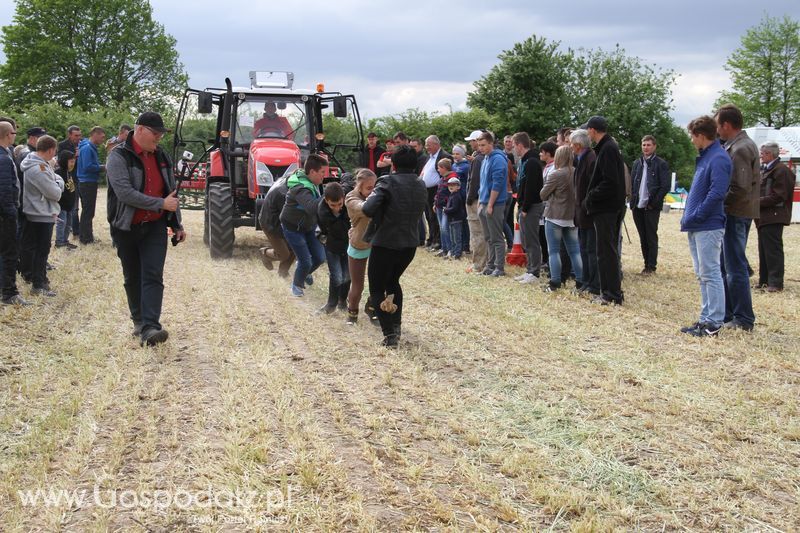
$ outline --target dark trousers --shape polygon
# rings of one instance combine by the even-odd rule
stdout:
[[[542,265],[549,267],[549,252],[546,245],[541,247],[542,251]],[[539,224],[539,237],[540,243],[546,243],[546,237],[544,225]]]
[[[727,214],[722,248],[721,267],[725,289],[726,308],[724,321],[728,322],[735,319],[741,324],[751,326],[755,323],[748,269],[749,265],[746,255],[746,247],[752,219]]]
[[[371,301],[376,309],[384,336],[395,334],[395,326],[399,326],[402,320],[403,294],[399,279],[413,260],[416,252],[416,248],[408,248],[396,250],[373,245],[368,265],[368,277]],[[387,295],[394,295],[394,302],[397,306],[397,311],[391,315],[380,309],[380,304]]]
[[[448,230],[450,234],[450,251],[451,255],[457,258],[461,258],[463,251],[463,226],[466,225],[464,220],[454,220],[448,222]]]
[[[161,329],[160,318],[164,291],[163,272],[167,249],[167,236],[166,223],[163,218],[156,221],[132,226],[130,232],[112,228],[112,236],[122,267],[126,294],[131,318],[134,323],[141,323],[143,332],[152,329]]]
[[[759,285],[765,285],[776,288],[783,289],[784,285],[784,273],[783,224],[768,224],[758,228],[759,274]]]
[[[515,228],[515,217],[516,197],[515,199],[509,191],[508,196],[509,200],[506,202],[505,213],[505,219],[504,232],[506,225],[509,229],[509,232],[506,233],[506,237],[510,231],[511,239],[507,239],[507,244],[510,249],[513,245],[513,240]]]
[[[599,272],[597,258],[597,251],[596,232],[593,226],[590,228],[579,228],[579,237],[580,251],[583,265],[582,288],[593,294],[600,295],[600,285]]]
[[[79,236],[80,229],[79,222],[80,191],[80,184],[76,176],[73,175],[73,180],[75,184],[75,201],[73,209],[71,210],[72,216],[71,220],[72,228],[72,235]]]
[[[571,260],[565,244],[563,239],[560,244],[559,254],[561,261],[562,268],[561,273],[561,283],[564,284],[571,278],[575,278],[575,275]],[[580,283],[581,280],[576,280]]]
[[[329,286],[328,305],[336,305],[346,299],[350,286],[350,279],[349,262],[347,253],[336,253],[326,249],[326,255],[329,274]]]
[[[427,203],[425,213],[425,217],[428,227],[428,237],[426,242],[429,246],[440,242],[440,230],[437,217],[433,209],[434,197],[437,190],[437,186],[427,188]]]
[[[25,223],[20,244],[20,251],[19,270],[32,281],[33,288],[41,289],[48,286],[46,266],[51,246],[54,222],[34,222],[28,219]]]
[[[601,293],[606,299],[621,304],[624,298],[621,286],[621,275],[619,250],[620,230],[625,210],[614,212],[593,214],[593,218],[596,235],[597,257]]]
[[[656,209],[646,209],[634,208],[632,211],[633,219],[639,235],[644,263],[645,269],[655,271],[657,266],[658,244],[658,234],[657,234],[661,211]]]
[[[16,283],[16,277],[18,258],[17,223],[17,216],[0,215],[0,258],[2,261],[2,271],[0,277],[0,281],[2,281],[2,299],[8,299],[18,294]]]
[[[98,185],[93,182],[83,182],[80,186],[80,200],[83,206],[80,213],[79,230],[79,239],[81,243],[86,244],[94,241],[93,230],[93,220],[95,213]]]

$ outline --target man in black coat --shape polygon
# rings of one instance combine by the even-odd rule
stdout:
[[[656,139],[651,135],[645,135],[642,140],[642,156],[633,163],[630,205],[637,230],[639,235],[644,263],[643,275],[655,273],[657,264],[658,244],[658,226],[665,195],[669,192],[670,184],[669,168],[667,163],[655,154],[656,150]]]
[[[600,295],[600,283],[597,257],[596,234],[592,217],[583,209],[578,207],[575,212],[575,223],[578,228],[580,249],[583,266],[583,274],[580,291],[596,296]],[[587,131],[583,129],[577,129],[570,134],[569,141],[575,156],[574,190],[576,206],[581,206],[585,198],[594,169],[596,154],[591,148],[591,141]]]
[[[596,234],[597,252],[601,294],[591,301],[604,305],[614,304],[621,305],[624,299],[621,283],[621,277],[619,244],[620,230],[625,211],[626,188],[624,163],[618,145],[607,132],[608,126],[606,119],[600,116],[592,116],[584,127],[595,144],[596,162],[582,207],[588,215],[592,216]]]

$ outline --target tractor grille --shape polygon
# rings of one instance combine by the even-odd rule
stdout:
[[[268,165],[268,167],[273,176],[273,179],[277,181],[281,177],[283,176],[287,169],[288,169],[289,165],[282,166],[272,165]]]

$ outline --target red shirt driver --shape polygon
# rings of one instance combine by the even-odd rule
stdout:
[[[284,138],[288,138],[293,129],[287,119],[276,114],[276,104],[273,102],[267,102],[264,108],[265,112],[263,116],[255,122],[254,129],[254,135],[257,137],[270,137],[277,133]]]

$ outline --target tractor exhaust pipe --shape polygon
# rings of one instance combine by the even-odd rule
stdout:
[[[232,81],[227,77],[225,80],[226,87],[226,91],[223,103],[222,122],[220,134],[220,149],[224,157],[222,158],[225,175],[230,178],[231,175],[228,158],[229,154],[230,138],[231,112],[233,104]]]

